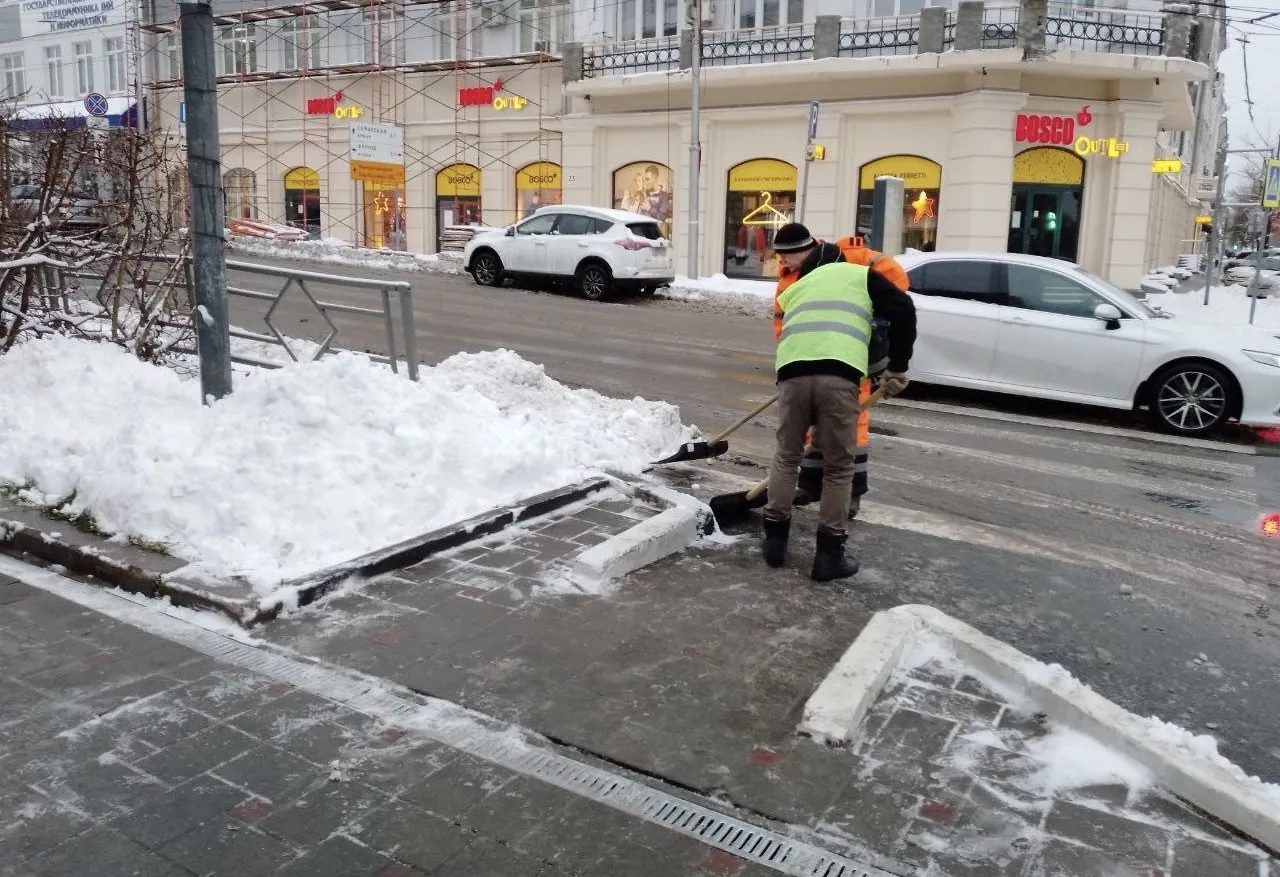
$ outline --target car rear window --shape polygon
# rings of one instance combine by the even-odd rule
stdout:
[[[633,235],[651,240],[659,240],[662,236],[658,225],[654,222],[638,222],[627,224],[627,228]]]

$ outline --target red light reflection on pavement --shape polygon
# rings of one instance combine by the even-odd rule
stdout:
[[[1260,532],[1263,537],[1280,537],[1280,512],[1274,512],[1264,516],[1260,523]]]

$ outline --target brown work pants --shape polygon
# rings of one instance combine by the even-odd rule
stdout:
[[[833,375],[813,375],[786,379],[779,384],[779,422],[776,437],[776,449],[770,472],[767,504],[763,513],[770,518],[784,518],[790,515],[798,477],[798,468],[805,451],[806,434],[812,424],[814,447],[823,455],[823,486],[819,509],[820,526],[839,533],[846,532],[856,452],[856,427],[861,410],[858,383]]]

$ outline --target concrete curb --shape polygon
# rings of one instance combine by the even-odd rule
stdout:
[[[1208,756],[1154,737],[1150,722],[1107,700],[1060,668],[1054,669],[932,607],[921,605],[904,605],[878,613],[807,702],[799,731],[828,743],[844,743],[853,737],[866,711],[917,636],[929,633],[946,641],[961,658],[994,681],[1022,694],[1052,719],[1115,748],[1150,770],[1159,785],[1274,851],[1280,849],[1280,795],[1221,757]]]
[[[612,479],[599,477],[537,495],[375,551],[298,579],[281,582],[270,596],[257,596],[247,583],[235,581],[203,581],[184,574],[183,567],[172,569],[173,557],[154,553],[153,559],[169,563],[169,569],[155,570],[119,561],[92,547],[53,535],[61,527],[51,519],[46,529],[0,517],[0,551],[29,555],[94,579],[95,583],[155,598],[167,597],[176,605],[219,612],[247,628],[275,619],[286,607],[309,605],[354,576],[373,577],[420,562],[433,554],[452,549],[498,532],[519,520],[549,513],[612,486]]]
[[[801,732],[821,742],[840,743],[847,741],[860,725],[894,670],[898,667],[913,635],[914,625],[910,618],[890,612],[877,612],[806,703],[800,726]]]
[[[636,482],[615,476],[611,479],[615,488],[635,498],[665,508],[657,516],[643,521],[581,553],[575,560],[573,574],[593,582],[603,582],[618,578],[684,549],[698,541],[701,537],[714,531],[714,519],[708,506],[691,496],[661,485]]]

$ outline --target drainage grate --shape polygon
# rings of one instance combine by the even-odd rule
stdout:
[[[741,820],[650,785],[580,761],[526,738],[531,733],[439,699],[418,702],[388,689],[386,682],[348,670],[289,657],[269,644],[248,644],[168,614],[131,596],[115,594],[0,556],[0,570],[87,608],[172,641],[217,660],[288,684],[380,720],[420,731],[429,738],[473,756],[641,818],[763,866],[796,877],[901,877],[903,872],[860,862],[776,831]]]

